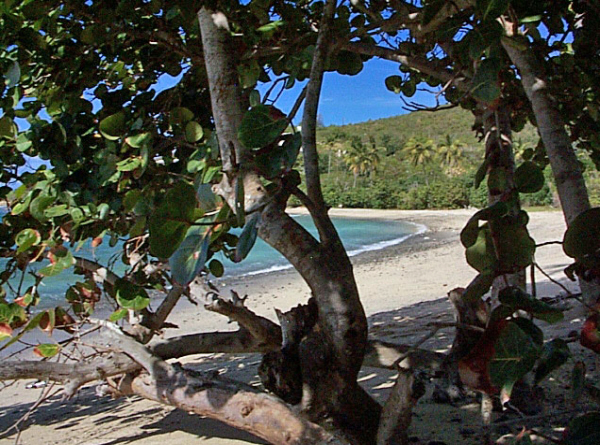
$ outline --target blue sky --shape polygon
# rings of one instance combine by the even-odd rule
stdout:
[[[400,74],[397,63],[379,59],[372,59],[364,64],[363,70],[356,76],[341,75],[336,73],[325,73],[323,86],[319,108],[319,112],[325,125],[338,125],[368,121],[407,113],[400,96],[387,90],[384,83],[387,76]],[[291,108],[302,88],[302,84],[284,92],[275,106],[287,113]],[[423,105],[431,106],[435,105],[435,99],[431,93],[418,91],[409,101],[415,101]],[[294,122],[299,123],[302,111],[300,110]],[[263,94],[269,86],[260,86],[259,89]]]

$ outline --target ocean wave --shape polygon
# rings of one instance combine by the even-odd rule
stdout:
[[[412,233],[404,235],[400,237],[392,239],[362,246],[347,252],[348,256],[351,257],[367,252],[380,250],[400,244],[410,238],[424,233],[428,230],[427,226],[420,224],[409,222],[405,222],[416,227],[416,231]],[[240,276],[253,276],[276,272],[293,268],[292,264],[281,264],[279,265],[274,265],[267,268],[252,271],[241,274]]]

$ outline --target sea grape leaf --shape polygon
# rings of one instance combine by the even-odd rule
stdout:
[[[534,163],[530,161],[525,161],[515,170],[514,178],[515,186],[518,192],[523,193],[534,193],[540,191],[543,187],[545,183],[545,178],[542,169]]]
[[[515,310],[523,310],[532,314],[534,317],[549,323],[555,323],[561,321],[564,317],[563,312],[542,301],[535,298],[518,287],[511,286],[501,290],[499,294],[499,301]]]
[[[295,163],[299,153],[302,143],[301,133],[285,137],[283,144],[266,153],[256,156],[255,161],[262,175],[267,179],[272,179],[283,173],[289,172]]]
[[[28,228],[24,229],[17,234],[15,238],[15,241],[18,247],[17,253],[21,253],[26,251],[31,247],[37,245],[41,242],[41,234],[35,229]]]
[[[145,289],[127,280],[121,278],[116,281],[115,286],[116,300],[121,308],[137,311],[145,309],[150,304],[150,299]]]
[[[160,258],[167,258],[171,256],[184,239],[187,231],[194,219],[194,215],[196,206],[196,192],[193,186],[183,181],[178,183],[166,193],[164,200],[151,216],[149,221],[150,241],[150,250],[153,255]]]
[[[473,77],[473,84],[472,93],[475,98],[486,103],[491,104],[495,102],[500,97],[501,91],[499,83],[499,78],[500,64],[498,60],[494,58],[490,58],[482,61]]]
[[[212,190],[211,184],[200,184],[196,189],[196,195],[199,205],[200,209],[205,213],[215,209],[217,204],[216,196]]]
[[[573,419],[569,424],[564,434],[562,444],[567,445],[597,445],[600,441],[600,430],[598,426],[600,423],[600,412],[595,411],[593,412],[589,412]]]
[[[217,259],[213,259],[209,264],[209,269],[211,274],[216,277],[218,278],[223,276],[224,272],[224,267],[222,263],[218,260]]]
[[[4,74],[7,80],[8,80],[7,84],[7,88],[12,88],[18,84],[21,76],[21,70],[18,62],[14,61],[9,67],[7,71]]]
[[[386,78],[385,81],[386,88],[390,91],[394,93],[399,94],[402,92],[402,86],[403,80],[401,76],[395,75],[393,75]]]
[[[260,213],[256,212],[247,219],[239,238],[235,251],[234,262],[241,262],[247,256],[254,245],[257,237],[257,224],[260,218]]]
[[[0,137],[4,137],[10,139],[15,139],[17,132],[17,128],[13,121],[10,117],[5,115],[0,120]]]
[[[491,247],[496,249],[496,255],[499,261],[499,266],[502,271],[513,272],[531,265],[536,246],[534,241],[529,234],[526,226],[514,223],[510,220],[499,222],[499,230],[495,231],[496,237],[495,244]]]
[[[564,236],[563,243],[563,250],[568,256],[577,259],[581,259],[585,256],[595,254],[600,248],[600,207],[596,207],[585,211],[578,215],[570,224]]]
[[[63,250],[61,249],[53,254],[51,264],[47,266],[40,269],[37,273],[43,276],[48,277],[57,275],[62,272],[62,271],[71,267],[75,264],[75,260],[70,250],[65,249]]]
[[[53,343],[48,343],[44,344],[40,344],[35,347],[33,351],[37,356],[44,358],[49,358],[54,356],[59,353],[61,348],[60,345]]]
[[[509,5],[511,0],[476,0],[476,9],[480,12],[483,21],[491,20],[495,19],[504,13],[507,9]]]
[[[170,110],[170,123],[173,125],[182,125],[192,120],[194,116],[194,113],[186,107],[176,107]]]
[[[276,119],[272,117],[272,107],[265,105],[259,105],[252,108],[246,112],[240,125],[238,132],[238,136],[242,144],[246,147],[251,149],[264,147],[272,143],[278,138],[288,125],[287,120],[280,118]]]
[[[126,114],[122,111],[107,117],[100,121],[99,128],[100,132],[106,139],[111,140],[116,140],[120,138],[126,131]]]
[[[200,227],[191,227],[187,232],[184,240],[170,258],[169,263],[173,279],[182,286],[189,284],[200,272],[203,268],[208,257],[210,242],[210,235],[211,231]]]
[[[153,138],[152,133],[148,132],[144,132],[139,134],[127,137],[124,141],[133,148],[140,148],[146,146],[150,144]]]
[[[112,313],[109,317],[109,321],[113,322],[113,323],[118,321],[124,318],[128,314],[128,310],[123,308],[119,309],[118,309]]]
[[[528,333],[515,321],[509,321],[501,331],[494,345],[494,354],[490,362],[489,370],[491,382],[495,387],[500,389],[501,395],[501,400],[503,404],[510,400],[512,389],[515,383],[526,375],[533,367],[541,351],[541,347],[536,340]],[[529,320],[521,319],[525,321]]]
[[[203,130],[200,124],[194,121],[191,121],[186,124],[185,131],[185,135],[187,142],[194,143],[202,139],[203,135]]]
[[[539,383],[548,375],[553,371],[563,365],[567,361],[570,356],[570,351],[567,343],[564,340],[556,338],[544,344],[542,350],[535,372],[535,384]]]
[[[48,217],[45,213],[46,209],[52,205],[55,201],[57,197],[41,194],[34,198],[31,202],[29,209],[32,216],[40,222],[44,222],[48,220]]]
[[[498,265],[498,261],[496,257],[493,240],[487,223],[478,228],[477,241],[466,249],[466,257],[468,264],[479,272],[492,271],[496,269]]]
[[[12,333],[13,331],[9,324],[1,322],[0,323],[0,341],[4,341],[5,339],[10,338],[12,337]]]

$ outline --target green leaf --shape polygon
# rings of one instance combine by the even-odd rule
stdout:
[[[107,117],[100,121],[99,128],[100,132],[106,139],[111,140],[116,140],[120,138],[126,131],[126,114],[122,111]]]
[[[0,136],[9,139],[15,139],[17,132],[17,128],[12,119],[7,116],[3,116],[5,117],[0,118]]]
[[[234,262],[241,262],[247,256],[254,245],[257,237],[257,224],[260,219],[260,212],[256,212],[247,219],[237,244],[234,258]]]
[[[579,260],[586,256],[595,254],[600,248],[600,208],[596,207],[585,211],[578,215],[570,224],[564,236],[563,243],[563,250],[568,256]]]
[[[211,274],[217,278],[218,278],[222,277],[224,273],[224,269],[223,265],[219,260],[213,259],[209,264],[209,269]]]
[[[533,367],[541,351],[541,347],[534,338],[533,338],[514,321],[509,321],[502,330],[495,343],[494,348],[494,354],[490,362],[489,371],[492,384],[501,390],[501,400],[504,404],[509,400],[514,384],[528,373]]]
[[[600,443],[600,428],[597,427],[600,425],[600,412],[588,412],[572,420],[569,424],[561,443],[565,445],[596,445]]]
[[[194,215],[196,206],[196,192],[193,186],[185,182],[180,182],[167,192],[162,203],[151,216],[149,221],[150,241],[150,250],[153,255],[159,258],[168,258],[173,254],[185,237],[187,231],[194,219]]]
[[[286,119],[273,119],[270,114],[272,107],[264,105],[260,105],[250,109],[244,116],[238,131],[238,136],[242,144],[249,149],[265,147],[276,140],[286,128],[288,124]]]
[[[567,343],[561,339],[554,339],[544,344],[535,372],[535,384],[539,384],[543,379],[553,371],[563,365],[567,361],[571,354]]]
[[[216,207],[216,196],[212,190],[212,186],[209,184],[200,184],[197,188],[196,192],[196,196],[199,203],[200,209],[205,213],[215,209]]]
[[[388,90],[397,94],[399,94],[402,92],[402,88],[403,80],[401,76],[395,75],[394,75],[387,77],[385,80],[385,85]]]
[[[33,352],[40,357],[45,358],[49,358],[54,356],[59,353],[61,348],[58,344],[51,343],[49,344],[39,344],[34,348]]]
[[[16,148],[21,153],[26,151],[30,148],[32,147],[32,142],[28,139],[26,134],[24,133],[20,133],[17,138]]]
[[[153,137],[152,133],[148,132],[144,132],[136,135],[127,137],[125,140],[126,143],[133,148],[140,148],[149,145],[152,141]]]
[[[200,272],[203,268],[208,257],[210,242],[210,235],[211,231],[203,228],[195,227],[191,227],[188,231],[183,241],[178,248],[170,258],[169,262],[173,279],[182,286],[189,284]]]
[[[466,257],[468,264],[479,272],[494,271],[498,267],[498,263],[491,234],[488,225],[484,223],[483,227],[479,227],[475,243],[470,246],[466,249]]]
[[[358,54],[345,51],[339,51],[337,59],[337,70],[338,74],[354,76],[361,72],[363,68],[363,61],[360,55]]]
[[[479,66],[473,78],[473,83],[472,94],[476,99],[488,104],[492,104],[500,97],[501,91],[499,83],[499,73],[501,66],[499,61],[494,58],[483,60]]]
[[[476,0],[476,9],[480,12],[483,21],[494,20],[505,12],[510,4],[510,0]]]
[[[145,289],[124,279],[118,279],[115,284],[116,301],[121,308],[137,311],[145,309],[150,304],[150,299]]]
[[[118,309],[112,313],[109,317],[109,321],[113,322],[113,323],[118,321],[124,318],[128,314],[128,310],[126,309],[120,308],[122,309]]]
[[[21,253],[27,251],[31,247],[37,245],[41,242],[41,236],[39,231],[29,228],[24,229],[17,234],[15,238],[15,241],[18,247],[17,253]]]
[[[58,275],[64,270],[71,267],[75,264],[75,260],[70,250],[66,250],[61,251],[56,254],[55,255],[54,263],[47,266],[39,270],[38,273],[39,274],[46,277]]]
[[[41,194],[34,199],[33,199],[30,205],[30,212],[32,216],[40,222],[44,222],[48,220],[48,216],[46,216],[45,212],[47,208],[51,206],[55,201],[56,197]]]
[[[185,135],[187,142],[194,143],[202,139],[203,135],[203,131],[202,127],[196,121],[191,121],[186,124],[185,130]]]
[[[8,81],[7,84],[7,88],[12,88],[18,84],[20,80],[21,75],[21,71],[18,62],[14,61],[9,67],[7,71],[4,74],[4,75]]]
[[[519,310],[523,310],[533,315],[534,317],[552,324],[563,320],[564,316],[562,311],[551,306],[546,303],[535,298],[518,287],[511,286],[502,290],[499,294],[499,301],[504,304],[512,308],[514,311]]]
[[[515,186],[518,192],[523,193],[534,193],[540,191],[546,183],[542,169],[534,163],[530,161],[523,162],[516,170],[514,177]]]
[[[177,107],[170,110],[170,123],[173,125],[182,125],[193,119],[194,115],[192,111],[187,108],[183,107]]]
[[[126,172],[133,171],[141,166],[142,161],[140,157],[136,156],[134,157],[130,157],[118,162],[116,165],[117,171]]]
[[[267,179],[272,179],[290,171],[294,165],[297,159],[302,143],[302,138],[300,133],[295,133],[297,134],[284,136],[284,143],[280,146],[275,148],[267,153],[256,155],[255,162],[258,167],[261,174]]]

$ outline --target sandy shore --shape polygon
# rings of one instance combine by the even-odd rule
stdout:
[[[428,230],[398,245],[379,251],[368,252],[352,258],[362,300],[371,325],[371,334],[391,341],[406,342],[420,334],[419,319],[431,317],[452,319],[445,296],[454,287],[467,285],[476,274],[464,261],[464,250],[459,241],[459,232],[475,210],[439,211],[391,211],[334,209],[331,214],[335,216],[387,219],[391,221],[408,221],[427,226]],[[57,395],[49,400],[24,423],[20,444],[75,444],[102,445],[132,443],[137,445],[199,443],[214,445],[225,444],[264,443],[257,439],[216,422],[142,400],[122,400],[98,399],[93,394],[93,388],[86,388],[72,401],[62,402]],[[285,310],[309,299],[309,289],[294,270],[237,279],[225,279],[219,284],[226,293],[229,288],[248,295],[247,306],[262,315],[275,319],[274,308]],[[0,444],[15,443],[15,431],[4,432],[31,407],[40,395],[40,390],[24,389],[24,382],[3,389],[0,393]],[[260,359],[257,355],[238,356],[213,354],[192,359],[194,365],[203,370],[212,369],[251,383],[257,383],[256,369]],[[223,317],[197,308],[187,303],[182,303],[171,320],[182,328],[173,334],[213,330],[236,329]],[[561,212],[531,212],[530,231],[537,244],[562,239],[565,225]],[[567,280],[562,271],[570,262],[557,244],[539,248],[535,260],[552,278],[576,291],[575,285]],[[383,401],[394,377],[389,372],[365,368],[360,380],[375,397]],[[536,278],[539,295],[555,296],[563,290],[539,273]],[[438,337],[434,349],[444,349],[451,342],[450,331]],[[473,415],[462,410],[448,415],[461,417],[462,428]],[[415,430],[420,432],[420,423],[428,421],[418,413],[415,423]],[[449,409],[435,405],[440,412]],[[470,422],[477,424],[476,418]]]

